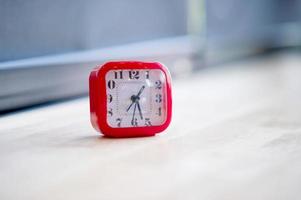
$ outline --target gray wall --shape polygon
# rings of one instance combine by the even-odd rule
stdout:
[[[274,47],[285,45],[287,40],[295,39],[297,43],[300,38],[300,28],[301,17],[301,0],[253,0],[249,1],[239,0],[206,0],[207,34],[207,39],[208,47],[212,48],[216,46],[217,48],[224,47],[230,48],[235,47],[245,47],[249,48],[256,47]],[[294,35],[290,34],[293,32]]]
[[[187,6],[186,0],[85,0],[25,0],[0,0],[0,62],[30,57],[76,51],[100,47],[115,45],[145,40],[181,35],[187,34]]]

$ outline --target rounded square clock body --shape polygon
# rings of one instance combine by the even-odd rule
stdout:
[[[165,66],[157,62],[120,61],[113,61],[97,67],[91,72],[89,81],[90,109],[91,122],[94,128],[109,137],[129,137],[150,136],[163,131],[167,128],[171,121],[172,109],[171,79],[170,74]]]

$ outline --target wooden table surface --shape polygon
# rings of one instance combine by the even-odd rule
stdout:
[[[0,196],[1,200],[93,199],[173,199],[197,199],[232,200],[237,199],[252,200],[257,199],[286,200],[301,199],[301,57],[297,54],[281,54],[264,58],[237,62],[201,71],[191,76],[175,80],[173,84],[174,111],[173,120],[167,131],[154,137],[123,139],[111,139],[100,136],[90,125],[88,98],[84,98],[7,115],[0,118]]]

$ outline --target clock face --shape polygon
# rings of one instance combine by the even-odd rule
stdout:
[[[115,128],[130,127],[135,127],[158,126],[163,124],[166,119],[166,78],[163,72],[159,69],[133,69],[131,70],[111,70],[107,72],[105,78],[106,84],[107,106],[107,121],[108,125]]]

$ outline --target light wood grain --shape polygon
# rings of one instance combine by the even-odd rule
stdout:
[[[301,58],[297,55],[285,55],[228,64],[228,66],[206,70],[189,77],[174,81],[173,87],[174,107],[173,121],[168,130],[155,137],[123,139],[110,139],[102,137],[92,129],[89,120],[89,107],[87,98],[49,106],[10,115],[0,118],[0,199],[7,200],[14,199],[53,199],[196,199],[242,199],[246,200],[263,199],[301,199]]]

